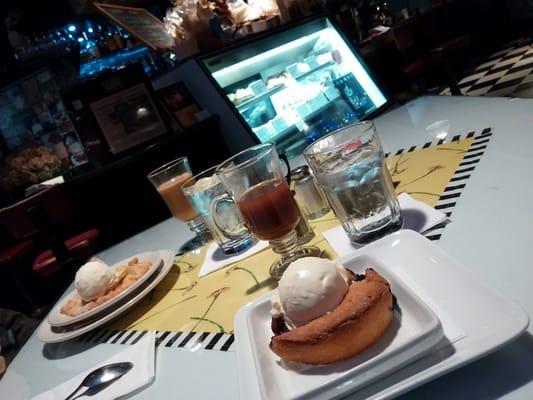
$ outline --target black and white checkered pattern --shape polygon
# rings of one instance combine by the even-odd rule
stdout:
[[[158,331],[156,334],[156,347],[161,346],[194,350],[200,349],[223,351],[235,351],[234,346],[234,334],[202,332],[180,332]],[[78,338],[78,342],[99,344],[100,343],[132,345],[137,343],[148,331],[144,330],[111,330],[103,328],[94,330]]]
[[[462,79],[459,83],[459,87],[464,95],[471,96],[483,96],[502,97],[509,96],[513,97],[515,93],[520,92],[522,87],[533,84],[533,44],[520,40],[507,45],[501,50],[493,54],[484,62],[475,69],[472,74]],[[448,88],[439,93],[442,95],[450,95],[450,89]]]
[[[457,201],[465,187],[467,181],[470,177],[478,163],[481,159],[492,135],[491,128],[485,128],[478,136],[471,132],[466,137],[475,137],[471,146],[467,151],[453,176],[441,195],[435,208],[444,213],[450,218]],[[445,228],[446,223],[435,226],[424,234],[427,238],[433,241],[439,240]],[[461,138],[455,137],[452,141],[458,140]]]
[[[463,135],[456,135],[450,140],[452,142],[467,138],[474,138],[473,143],[466,153],[451,179],[441,195],[435,208],[446,214],[449,219],[457,201],[466,185],[466,181],[469,179],[477,164],[483,155],[492,134],[491,128],[486,128],[477,134],[473,131]],[[430,240],[435,241],[439,240],[446,226],[446,221],[423,233]],[[419,147],[413,146],[408,149],[401,149],[395,152],[394,155],[399,155],[405,152],[411,152],[421,148],[425,149],[433,146],[443,144],[445,140],[441,139],[434,142],[428,142]],[[386,157],[392,154],[387,153]]]

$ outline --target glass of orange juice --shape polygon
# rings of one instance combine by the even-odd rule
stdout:
[[[187,223],[190,230],[196,234],[196,238],[189,244],[194,246],[204,244],[213,239],[210,231],[204,220],[194,209],[185,196],[181,189],[185,182],[192,177],[192,172],[187,157],[180,157],[163,165],[148,174],[148,178],[165,202],[174,217],[179,220]]]

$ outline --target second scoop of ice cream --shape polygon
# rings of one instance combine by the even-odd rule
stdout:
[[[278,288],[272,300],[273,311],[277,310],[284,314],[285,320],[290,327],[301,326],[323,315],[337,307],[343,299],[348,289],[348,273],[339,263],[315,257],[304,257],[290,264],[280,280]]]

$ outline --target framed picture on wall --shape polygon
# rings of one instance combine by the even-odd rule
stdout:
[[[112,94],[97,101],[90,103],[90,107],[107,142],[113,155],[119,153],[168,132],[166,127],[148,90],[144,83],[140,83],[129,88]]]
[[[27,148],[45,146],[56,156],[60,159],[64,169],[71,169],[87,162],[84,148],[65,106],[50,70],[45,68],[27,76],[7,87],[0,89],[0,130],[2,138],[0,142],[0,153],[17,153]],[[68,134],[70,144],[76,142],[76,146],[67,147],[64,142]]]
[[[202,110],[188,89],[183,82],[178,82],[157,91],[157,95],[167,110],[178,123],[181,127],[185,128],[192,125],[198,121],[197,114]]]

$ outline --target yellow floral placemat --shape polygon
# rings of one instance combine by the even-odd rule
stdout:
[[[173,268],[157,288],[138,305],[107,327],[114,332],[129,330],[141,331],[152,330],[171,332],[206,332],[224,334],[231,334],[233,330],[233,318],[240,307],[273,289],[276,284],[269,276],[269,267],[278,256],[268,248],[246,259],[202,277],[198,279],[198,272],[203,261],[206,246],[200,250],[188,253],[177,259]],[[387,158],[387,163],[398,193],[407,192],[415,198],[438,208],[441,196],[448,188],[461,187],[461,177],[470,172],[469,166],[474,160],[467,161],[476,141],[482,142],[485,137],[490,136],[490,132],[476,137],[470,137],[420,149],[414,149]],[[336,256],[326,240],[322,237],[321,232],[330,229],[340,223],[331,212],[321,218],[310,223],[316,233],[314,238],[308,245],[316,246],[332,258]],[[457,184],[450,183],[457,178]]]
[[[460,141],[448,143],[441,145],[406,153],[388,158],[387,162],[392,178],[395,183],[397,193],[406,192],[416,199],[426,203],[431,206],[435,206],[444,190],[461,162],[466,152],[470,147],[474,139],[469,138]]]

